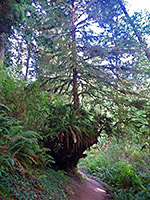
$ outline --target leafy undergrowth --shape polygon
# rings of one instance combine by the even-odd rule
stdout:
[[[2,176],[1,181],[3,184],[3,188],[1,186],[1,190],[3,189],[3,195],[0,195],[0,200],[6,200],[8,199],[15,200],[62,200],[66,199],[66,200],[70,197],[69,196],[74,194],[74,188],[68,175],[61,171],[56,172],[55,170],[51,169],[46,169],[42,171],[37,171],[36,174],[29,174],[25,175],[25,176],[18,172],[8,173],[7,176]],[[4,192],[5,190],[5,194],[4,196]]]
[[[47,153],[50,150],[40,145],[38,141],[42,138],[39,134],[33,131],[24,131],[24,127],[20,126],[20,122],[11,117],[11,112],[7,106],[0,104],[0,200],[49,200],[62,200],[67,199],[69,195],[73,194],[73,191],[71,183],[71,179],[63,171],[59,172],[54,171],[50,167],[53,162],[53,158]]]
[[[88,156],[84,159],[80,159],[79,167],[87,173],[91,174],[99,178],[106,183],[109,189],[112,194],[112,198],[115,200],[146,200],[150,199],[150,151],[148,143],[142,150],[141,144],[134,142],[130,142],[127,140],[121,140],[117,141],[115,137],[110,140],[104,139],[99,139],[98,144],[94,146],[91,150],[86,152]]]

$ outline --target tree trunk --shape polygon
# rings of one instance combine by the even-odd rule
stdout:
[[[4,46],[5,46],[4,43],[4,39],[2,33],[0,36],[0,66],[2,66],[4,62],[5,49]]]
[[[76,111],[79,107],[79,103],[78,90],[77,75],[77,70],[75,67],[73,70],[73,88],[74,102],[74,107]]]
[[[79,107],[79,103],[78,88],[78,82],[77,78],[78,74],[76,66],[77,66],[77,61],[76,56],[77,58],[76,45],[75,29],[75,8],[74,4],[75,0],[72,0],[72,55],[73,67],[72,65],[73,71],[73,90],[74,104],[74,108],[77,110]]]
[[[44,140],[43,143],[45,147],[50,149],[51,151],[49,152],[50,154],[54,159],[55,163],[53,164],[52,165],[53,168],[57,170],[68,170],[72,169],[76,167],[78,162],[80,158],[86,157],[86,154],[85,156],[84,151],[92,145],[96,143],[97,143],[97,138],[99,134],[100,136],[100,132],[94,135],[86,136],[86,135],[82,133],[82,138],[79,138],[79,136],[78,136],[78,140],[75,144],[71,133],[67,132],[63,132],[65,133],[59,134],[55,137],[51,138],[47,138],[47,140]]]
[[[25,76],[25,80],[27,80],[28,75],[29,71],[29,67],[30,59],[30,50],[29,49],[27,50],[28,52],[26,64],[26,69]]]

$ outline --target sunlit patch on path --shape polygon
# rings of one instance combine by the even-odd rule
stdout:
[[[87,177],[87,175],[80,171],[79,172],[80,174],[86,178],[87,182],[86,184],[80,183],[76,183],[77,189],[77,193],[73,196],[71,200],[108,200],[110,199],[104,187],[98,182],[92,179]]]

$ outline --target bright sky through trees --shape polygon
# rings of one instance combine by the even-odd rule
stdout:
[[[135,12],[140,12],[142,9],[142,11],[146,10],[146,11],[150,12],[150,1],[146,0],[128,0],[126,1],[128,6],[127,6],[129,14],[131,15]],[[147,41],[148,45],[149,47],[150,45],[150,38],[149,36]]]
[[[127,1],[129,5],[128,4],[128,8],[131,13],[136,11],[140,11],[146,9],[148,11],[150,11],[150,1],[146,0],[129,0]]]

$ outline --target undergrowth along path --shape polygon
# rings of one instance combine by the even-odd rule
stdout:
[[[79,170],[79,173],[83,176],[84,176],[87,181],[87,183],[77,183],[77,182],[75,183],[77,188],[77,193],[73,196],[71,200],[110,200],[110,198],[105,189],[100,183],[90,178],[85,174]]]

